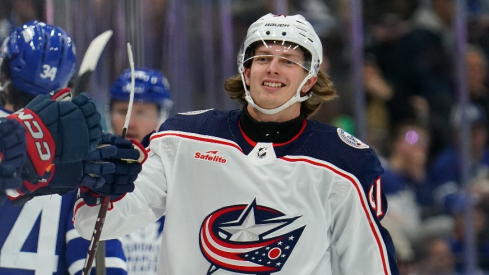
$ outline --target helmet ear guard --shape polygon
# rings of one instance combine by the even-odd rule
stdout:
[[[318,74],[320,65],[323,59],[322,44],[317,34],[311,24],[301,15],[294,15],[290,16],[284,15],[274,15],[270,13],[263,16],[251,25],[248,30],[247,35],[239,52],[237,58],[238,69],[242,79],[245,92],[245,100],[254,108],[265,114],[275,114],[283,110],[297,102],[302,102],[313,96],[309,93],[306,95],[301,94],[301,89],[307,81]],[[265,109],[260,107],[254,102],[246,84],[244,73],[245,67],[249,67],[254,50],[260,43],[267,46],[267,41],[275,41],[283,45],[287,43],[300,46],[304,53],[306,64],[305,68],[308,74],[299,86],[295,95],[283,105],[273,109]]]

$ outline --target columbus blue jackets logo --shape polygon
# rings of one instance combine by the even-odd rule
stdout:
[[[236,273],[264,275],[279,272],[285,265],[306,226],[287,230],[290,224],[300,217],[287,217],[281,212],[265,206],[257,205],[255,199],[250,205],[234,205],[222,208],[208,215],[202,224],[200,232],[200,248],[205,258],[211,263],[207,275],[211,274],[220,269],[228,270]],[[274,234],[279,229],[286,234],[279,235]]]

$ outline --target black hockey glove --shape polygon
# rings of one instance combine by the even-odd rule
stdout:
[[[142,164],[147,157],[147,152],[138,142],[124,139],[118,135],[104,133],[102,141],[97,150],[90,152],[84,163],[84,174],[80,182],[80,195],[88,205],[95,205],[101,203],[101,196],[111,196],[111,202],[134,190],[134,182],[142,168]]]
[[[79,161],[83,159],[88,152],[95,149],[102,136],[102,128],[100,124],[100,115],[96,109],[95,102],[84,93],[79,96],[72,99],[72,101],[66,100],[66,95],[70,93],[69,88],[66,88],[53,95],[40,95],[35,98],[22,109],[7,118],[19,120],[24,125],[27,131],[27,151],[29,157],[24,170],[24,178],[32,182],[36,182],[36,177],[42,177],[51,164],[68,163]]]
[[[0,118],[0,206],[7,198],[6,194],[7,190],[14,190],[18,188],[22,185],[21,170],[26,157],[26,140],[25,135],[26,133],[24,127],[18,122],[14,120],[9,120],[6,118]]]
[[[72,99],[69,88],[65,88],[54,92],[48,95],[40,95],[35,98],[24,108],[9,116],[8,119],[20,121],[26,129],[27,153],[22,171],[23,184],[10,198],[16,204],[21,204],[34,196],[57,193],[62,194],[76,189],[79,178],[82,174],[81,162],[88,152],[95,149],[101,139],[102,133],[100,122],[100,116],[96,109],[94,101],[84,93]],[[53,182],[54,191],[47,185]],[[56,167],[53,165],[68,166],[65,171],[63,167]],[[39,187],[44,189],[33,194]],[[28,194],[32,194],[20,200],[19,198]]]
[[[39,180],[37,184],[33,184],[25,181],[23,187],[33,191],[23,193],[21,197],[12,199],[12,204],[17,205],[21,205],[34,197],[39,196],[53,194],[58,194],[62,195],[68,192],[73,191],[78,187],[85,193],[87,204],[94,205],[100,200],[102,196],[110,196],[113,201],[127,193],[133,191],[134,187],[133,183],[136,179],[138,174],[141,170],[141,166],[147,156],[145,149],[137,142],[123,139],[119,136],[108,133],[104,133],[103,138],[97,149],[87,154],[83,161],[53,165],[49,172],[45,174],[45,178]]]

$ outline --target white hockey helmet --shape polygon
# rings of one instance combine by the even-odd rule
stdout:
[[[310,98],[311,94],[301,96],[301,89],[308,79],[317,75],[323,59],[323,53],[321,41],[311,24],[301,15],[294,15],[290,16],[284,15],[275,15],[270,13],[263,16],[251,25],[248,30],[247,34],[238,56],[238,69],[241,75],[246,95],[245,96],[248,103],[260,111],[266,114],[274,114],[279,112],[290,106],[296,102],[301,102]],[[257,41],[267,45],[267,41],[276,41],[282,43],[287,42],[299,45],[305,50],[305,61],[304,66],[308,74],[299,87],[295,95],[287,102],[281,106],[273,109],[265,109],[260,107],[255,104],[245,83],[244,70],[246,63],[252,58]]]

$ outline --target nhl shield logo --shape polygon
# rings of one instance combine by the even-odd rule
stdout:
[[[289,225],[300,217],[289,218],[279,211],[265,206],[256,205],[256,199],[248,205],[233,205],[216,210],[205,218],[200,231],[199,241],[202,254],[211,264],[207,273],[209,275],[220,269],[228,270],[236,273],[264,275],[280,271],[286,263],[306,226],[303,226],[278,236],[269,237],[272,233]]]

